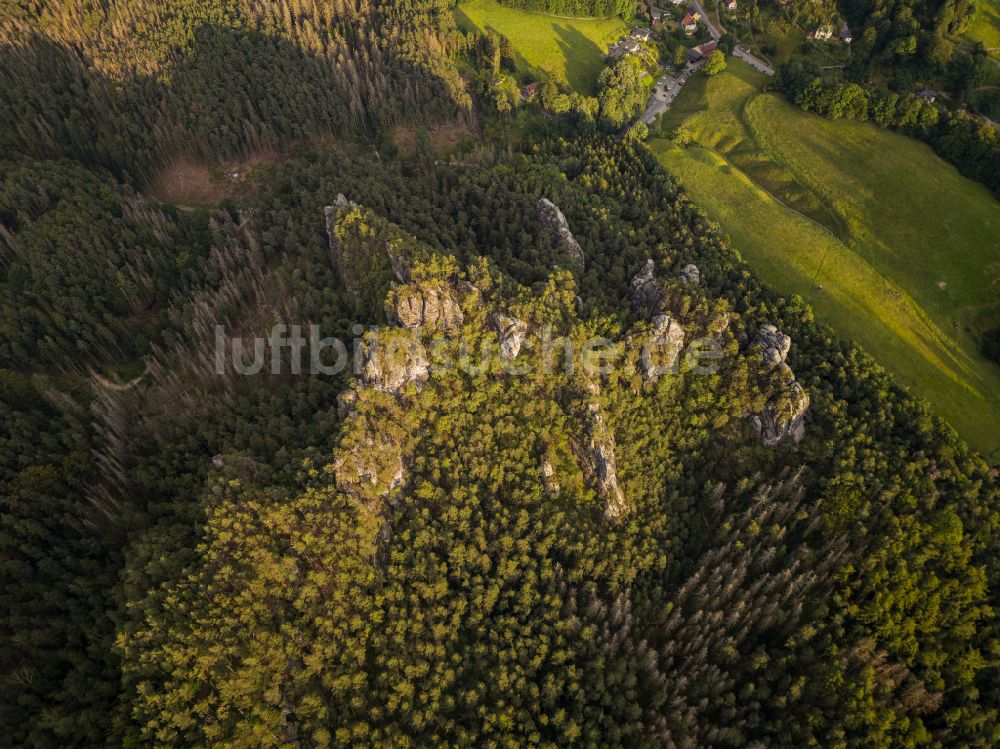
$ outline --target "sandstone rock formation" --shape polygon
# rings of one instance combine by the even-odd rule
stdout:
[[[428,256],[429,248],[369,211],[339,194],[334,204],[324,208],[325,222],[334,265],[352,302],[357,305],[374,288],[385,289],[390,277],[400,284],[410,281],[410,272],[413,262]]]
[[[773,447],[790,437],[799,442],[804,434],[804,416],[810,404],[809,396],[799,383],[793,380],[769,400],[763,412],[754,418],[754,426],[766,446]]]
[[[613,520],[623,516],[628,510],[625,496],[617,477],[616,447],[613,432],[606,423],[598,403],[592,401],[587,407],[589,441],[588,446],[588,457],[593,463],[597,489],[605,502],[604,515]]]
[[[456,290],[445,285],[407,284],[391,290],[388,295],[385,308],[387,318],[390,324],[409,329],[419,329],[425,332],[454,332],[461,328],[464,319]]]
[[[638,365],[645,382],[653,382],[661,376],[673,370],[676,365],[684,345],[685,337],[685,331],[678,321],[665,314],[659,314],[652,318],[652,337],[642,348]]]
[[[694,285],[698,285],[700,282],[700,272],[697,266],[693,264],[688,264],[680,271],[680,276],[684,283]]]
[[[628,294],[633,310],[639,313],[645,313],[652,317],[659,315],[664,298],[664,294],[655,276],[655,262],[651,259],[647,259],[642,269],[631,279]]]
[[[764,363],[773,366],[784,363],[791,346],[791,338],[778,330],[774,325],[766,324],[760,327],[754,341],[761,346]]]
[[[384,334],[360,344],[358,348],[359,360],[356,365],[362,382],[379,390],[390,392],[397,392],[407,383],[426,379],[429,373],[430,365],[425,349],[418,337],[407,335],[388,336]]]
[[[520,351],[527,329],[526,323],[498,312],[490,315],[490,321],[497,333],[500,342],[501,356],[505,361],[513,361]]]
[[[551,496],[555,496],[559,494],[561,490],[560,484],[555,477],[555,472],[551,463],[547,460],[543,460],[541,467],[541,472],[544,486],[547,494]]]
[[[779,331],[774,325],[764,324],[754,338],[754,343],[760,350],[760,356],[766,370],[772,373],[778,383],[774,392],[768,400],[762,412],[751,417],[755,430],[766,446],[774,446],[791,437],[798,443],[804,433],[804,416],[810,404],[809,394],[795,379],[795,375],[785,361],[792,342],[790,337]]]
[[[583,250],[572,233],[564,215],[557,205],[545,198],[540,198],[536,207],[538,219],[541,225],[552,233],[556,237],[558,242],[574,262],[583,265],[585,261]]]

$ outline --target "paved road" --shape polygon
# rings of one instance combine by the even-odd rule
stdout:
[[[689,80],[691,75],[703,65],[704,61],[696,63],[688,63],[684,70],[675,76],[665,73],[658,80],[645,110],[640,119],[648,125],[652,124],[656,117],[668,110],[685,83]]]
[[[701,17],[702,22],[704,23],[712,39],[717,41],[721,36],[724,30],[717,28],[711,21],[708,15],[698,0],[691,0],[691,5],[697,10]]]
[[[697,63],[689,63],[677,77],[664,72],[656,84],[640,120],[648,125],[652,124],[658,116],[668,110],[683,86],[693,73],[699,69],[706,62],[703,60]],[[772,77],[776,72],[767,62],[749,52],[743,44],[737,44],[733,50],[733,55],[742,59],[757,70]],[[700,14],[713,40],[717,42],[724,30],[718,28],[710,21],[699,0],[691,0],[691,4]]]
[[[751,53],[741,44],[737,44],[734,48],[733,55],[742,59],[757,70],[769,76],[775,75],[775,71],[767,62]]]
[[[742,44],[737,44],[733,51],[733,55],[742,59],[760,72],[772,77],[775,73],[774,69],[764,60],[754,55]],[[721,27],[721,21],[718,28],[713,24],[701,4],[699,0],[691,0],[691,4],[699,13],[712,39],[717,41],[725,33],[725,29]]]

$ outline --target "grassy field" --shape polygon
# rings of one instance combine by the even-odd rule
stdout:
[[[684,131],[694,142],[683,149],[665,138],[652,141],[653,150],[712,217],[720,223],[742,255],[776,288],[803,296],[813,307],[818,318],[861,344],[906,387],[925,399],[973,445],[996,459],[1000,455],[1000,368],[979,356],[973,332],[979,320],[998,303],[990,281],[1000,275],[1000,204],[981,186],[964,178],[919,142],[862,123],[826,120],[793,108],[777,96],[759,93],[764,78],[743,64],[731,60],[728,72],[710,79],[698,76],[687,86],[662,125],[667,132]]]
[[[534,80],[553,79],[585,94],[593,93],[604,55],[611,43],[628,30],[624,21],[619,18],[588,20],[561,18],[503,7],[492,0],[474,0],[459,5],[455,10],[458,25],[465,30],[494,30],[510,39],[515,52],[515,62],[519,72]]]
[[[1000,56],[1000,0],[976,0],[976,10],[972,21],[964,34],[969,39],[975,41],[981,41],[994,57]]]

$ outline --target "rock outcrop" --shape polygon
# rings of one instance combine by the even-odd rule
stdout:
[[[559,494],[561,490],[560,484],[556,478],[554,468],[549,460],[543,460],[541,467],[542,480],[547,494],[551,496],[555,496]]]
[[[647,314],[651,317],[659,316],[664,298],[664,293],[655,276],[655,262],[651,259],[647,259],[643,267],[630,281],[628,296],[634,311]]]
[[[324,208],[325,222],[334,265],[352,303],[357,304],[372,297],[371,290],[388,290],[390,282],[409,283],[411,274],[411,267],[417,262],[431,257],[430,248],[370,211],[339,194],[334,204]],[[365,309],[364,314],[374,314],[376,309]]]
[[[594,474],[597,489],[605,503],[604,513],[607,518],[613,520],[625,515],[628,510],[625,496],[617,477],[616,447],[612,429],[607,425],[598,403],[592,401],[587,407],[589,441],[587,450],[589,459],[593,462]]]
[[[674,370],[684,346],[685,336],[685,331],[678,321],[665,314],[660,314],[653,317],[651,321],[652,327],[652,337],[642,348],[638,366],[645,382],[654,382],[662,375]]]
[[[769,400],[763,412],[754,417],[754,426],[766,446],[773,447],[790,437],[796,442],[800,441],[804,435],[804,416],[810,404],[810,399],[807,393],[798,382],[793,380]]]
[[[464,318],[457,292],[447,285],[407,284],[394,288],[389,292],[385,306],[386,316],[390,324],[413,330],[418,329],[425,332],[455,332],[461,328]]]
[[[688,264],[681,270],[679,275],[685,284],[698,285],[700,282],[700,272],[697,266],[693,264]]]
[[[407,383],[426,379],[431,367],[423,345],[418,337],[404,334],[391,336],[384,334],[359,344],[358,349],[359,360],[356,366],[362,382],[379,390],[396,393]]]
[[[583,250],[572,233],[564,215],[557,205],[545,198],[540,198],[536,207],[538,219],[541,225],[555,236],[558,243],[575,263],[583,265],[585,261]]]
[[[336,227],[342,215],[353,208],[357,208],[357,204],[347,199],[343,193],[339,193],[333,205],[325,206],[324,211],[325,224],[330,248],[333,254],[334,264],[340,274],[341,280],[352,302],[356,303],[360,301],[360,282],[353,271],[353,265],[347,256],[346,249],[337,235]]]
[[[761,326],[755,338],[755,343],[761,346],[763,359],[766,365],[773,367],[784,363],[792,343],[791,338],[778,330],[774,325],[766,324]]]
[[[760,414],[753,415],[752,420],[755,430],[766,446],[775,446],[790,437],[798,442],[804,434],[804,417],[810,405],[809,395],[795,379],[795,375],[785,361],[792,344],[791,338],[778,330],[774,325],[764,324],[754,338],[754,345],[759,348],[762,362],[765,368],[777,382],[776,388]]]
[[[527,326],[524,322],[498,312],[490,315],[490,322],[497,333],[500,345],[501,357],[506,361],[512,361],[517,358],[527,332]]]

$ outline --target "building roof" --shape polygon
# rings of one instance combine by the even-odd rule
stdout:
[[[689,56],[695,61],[707,56],[718,48],[718,43],[714,40],[695,46],[689,50]]]
[[[639,42],[633,38],[625,36],[617,40],[609,49],[607,55],[608,57],[615,58],[629,54],[633,54],[637,52],[641,49]]]

